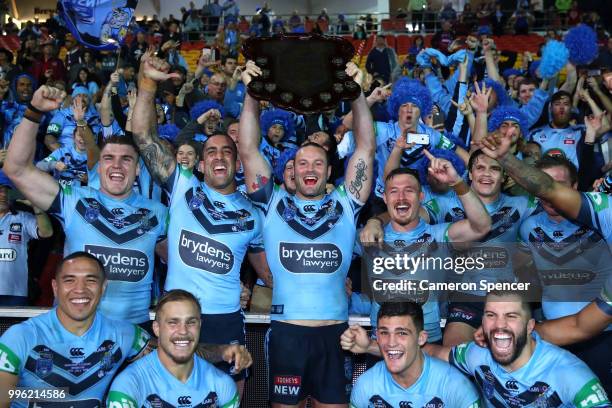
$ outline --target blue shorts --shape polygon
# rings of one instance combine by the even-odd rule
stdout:
[[[237,344],[246,345],[245,326],[245,319],[242,310],[240,310],[232,313],[222,314],[205,314],[201,315],[201,326],[199,343],[214,344]],[[247,369],[235,374],[233,371],[233,364],[225,362],[215,363],[215,366],[232,377],[236,381],[247,378]]]
[[[269,368],[269,398],[271,402],[290,405],[295,405],[309,396],[322,403],[331,404],[345,404],[349,402],[352,380],[352,361],[350,353],[345,353],[340,347],[340,336],[348,327],[347,323],[318,327],[308,327],[273,321],[266,337],[266,352]]]

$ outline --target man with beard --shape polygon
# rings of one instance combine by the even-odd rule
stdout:
[[[379,362],[360,376],[353,388],[350,401],[350,408],[368,408],[373,406],[382,408],[431,407],[477,408],[482,406],[478,392],[472,383],[455,368],[440,360],[429,356],[421,351],[427,340],[427,333],[424,329],[423,309],[415,302],[388,302],[382,304],[377,314],[376,346],[384,360]],[[369,341],[366,331],[359,326],[354,326],[361,344],[367,345]],[[364,351],[356,345],[350,350],[357,353]]]
[[[532,131],[527,140],[534,141],[540,144],[542,149],[542,155],[546,155],[549,150],[561,151],[565,157],[573,163],[579,169],[581,164],[578,160],[578,153],[579,145],[583,142],[585,130],[585,125],[570,125],[572,106],[572,95],[564,91],[559,91],[554,94],[551,99],[550,106],[552,118],[551,122],[547,125]],[[584,163],[584,165],[592,165],[592,163]]]
[[[158,349],[130,365],[116,377],[110,388],[106,403],[107,408],[158,406],[170,407],[192,406],[229,408],[237,408],[240,404],[239,393],[233,380],[226,374],[195,354],[198,344],[201,325],[199,302],[192,294],[183,290],[171,290],[161,298],[156,308],[156,315],[152,330],[158,338]]]
[[[183,289],[192,291],[202,306],[201,342],[214,344],[245,343],[244,317],[240,305],[240,269],[246,254],[258,274],[268,284],[270,275],[265,265],[261,235],[262,223],[259,212],[247,198],[236,189],[235,175],[237,162],[237,147],[229,136],[215,133],[208,137],[203,145],[199,170],[204,176],[204,182],[199,182],[192,172],[178,165],[174,154],[156,135],[150,125],[151,121],[155,116],[153,105],[158,82],[171,77],[168,64],[146,53],[141,59],[139,90],[134,110],[132,130],[142,156],[153,177],[169,192],[171,217],[168,228],[168,271],[164,290]],[[242,390],[244,382],[244,373],[238,373],[234,377]],[[231,365],[221,362],[219,367],[231,375]]]
[[[240,120],[240,155],[245,171],[247,189],[252,199],[263,207],[265,214],[263,233],[267,259],[273,275],[274,284],[268,347],[270,401],[273,407],[298,407],[310,395],[317,407],[347,408],[350,377],[345,369],[346,358],[338,343],[338,338],[347,327],[348,307],[345,285],[355,239],[356,220],[371,190],[375,144],[371,115],[362,92],[357,99],[352,102],[356,149],[348,165],[344,184],[326,195],[326,183],[331,171],[325,149],[315,143],[306,143],[299,148],[294,159],[295,194],[291,194],[273,184],[271,168],[259,149],[259,102],[247,94]],[[241,78],[247,87],[253,78],[262,75],[261,69],[252,61],[248,61]],[[355,64],[348,63],[345,72],[361,87],[363,74]]]
[[[587,408],[612,406],[599,380],[586,364],[569,352],[542,340],[534,329],[535,323],[528,303],[520,292],[491,292],[487,297],[482,325],[487,348],[480,347],[473,342],[459,345],[452,348],[428,345],[425,351],[450,363],[469,376],[473,376],[485,399],[487,407],[548,407],[571,406]]]

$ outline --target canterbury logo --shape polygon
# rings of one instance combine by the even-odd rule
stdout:
[[[316,211],[316,207],[313,205],[306,205],[303,207],[303,211],[307,213],[315,212]]]
[[[71,348],[70,351],[70,355],[76,357],[80,357],[84,356],[83,348]]]
[[[179,405],[190,405],[191,403],[191,397],[189,396],[182,396],[177,399]]]
[[[513,380],[508,380],[505,385],[506,389],[513,390],[518,390],[518,388],[517,381]]]

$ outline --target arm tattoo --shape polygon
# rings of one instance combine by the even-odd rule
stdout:
[[[522,162],[512,155],[510,154],[505,158],[499,160],[502,165],[513,179],[530,193],[540,197],[545,196],[554,189],[554,181],[549,175],[538,169]]]
[[[196,350],[196,354],[211,363],[217,363],[223,361],[222,355],[223,349],[221,345],[207,344],[199,344]]]
[[[167,181],[175,167],[175,158],[159,140],[151,140],[151,142],[144,144],[140,144],[139,147],[140,153],[151,175],[159,182],[163,184]]]
[[[355,167],[356,172],[354,178],[350,182],[349,188],[349,192],[353,194],[355,198],[360,199],[360,193],[363,187],[363,182],[367,180],[366,169],[367,171],[367,165],[363,159],[359,159]]]
[[[256,176],[256,180],[252,183],[252,187],[254,191],[258,190],[268,183],[269,179],[266,177],[260,174],[257,174]]]

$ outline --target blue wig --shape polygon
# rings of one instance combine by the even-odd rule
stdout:
[[[421,114],[421,118],[424,118],[431,113],[433,104],[431,93],[420,81],[407,78],[409,77],[402,77],[394,84],[391,95],[388,100],[387,105],[387,110],[390,116],[393,120],[397,120],[398,116],[399,108],[406,103],[411,103],[415,105],[419,108]]]
[[[180,131],[180,129],[174,124],[165,124],[163,125],[158,125],[157,129],[159,137],[167,140],[173,143],[175,142],[177,136]]]
[[[283,126],[284,130],[284,135],[282,140],[287,140],[293,137],[295,133],[295,129],[294,120],[292,113],[288,111],[277,108],[266,110],[261,116],[260,121],[262,133],[264,137],[267,136],[269,130],[271,126],[275,124],[279,124]]]
[[[545,45],[542,51],[542,56],[539,71],[541,77],[546,79],[554,77],[566,64],[569,56],[569,52],[565,45],[562,42],[554,40],[549,40]]]
[[[502,76],[506,79],[511,76],[517,76],[522,75],[522,71],[512,68],[507,68],[509,69],[505,69],[502,73]]]
[[[280,155],[276,161],[276,164],[273,170],[273,174],[275,178],[278,183],[284,183],[284,178],[283,176],[285,167],[288,161],[292,160],[296,157],[297,149],[293,148],[290,148],[283,151]]]
[[[527,119],[525,115],[518,109],[514,107],[510,106],[503,106],[497,108],[493,111],[488,119],[488,132],[492,132],[497,130],[501,126],[504,121],[512,121],[517,122],[521,131],[523,137],[527,137],[529,128],[527,123]]]
[[[541,61],[542,60],[538,60],[536,61],[535,61],[530,64],[528,69],[530,77],[531,77],[534,79],[538,78],[537,77],[537,71],[540,65]]]
[[[498,82],[489,78],[485,78],[484,81],[481,81],[478,83],[480,88],[482,89],[483,83],[486,84],[487,88],[492,88],[495,93],[497,97],[497,106],[503,106],[513,104],[511,99],[502,85]],[[474,86],[471,87],[472,92],[474,92]]]
[[[453,166],[459,175],[461,177],[465,173],[466,167],[463,161],[454,151],[434,148],[429,150],[432,155],[437,158],[441,158],[450,161]],[[427,157],[423,156],[423,159],[419,161],[417,171],[418,171],[420,183],[423,185],[427,185],[429,183],[427,181],[428,169],[430,161]]]
[[[190,114],[191,120],[197,120],[200,116],[208,111],[213,109],[217,109],[221,114],[222,119],[225,115],[225,111],[223,107],[218,103],[212,100],[205,99],[196,103],[190,110]]]
[[[566,46],[569,51],[569,60],[576,65],[587,65],[597,57],[598,53],[597,36],[594,30],[586,24],[581,24],[569,30],[565,37],[564,41]]]

